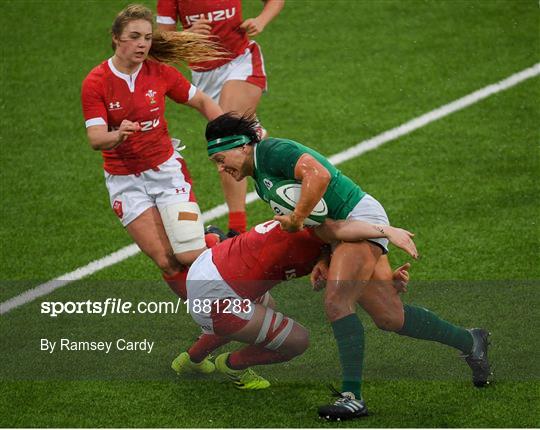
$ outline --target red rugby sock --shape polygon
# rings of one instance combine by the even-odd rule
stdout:
[[[289,361],[288,357],[276,351],[272,350],[256,345],[249,345],[249,346],[234,352],[229,355],[227,364],[231,369],[242,370],[255,365],[260,365],[276,363],[287,361]]]
[[[184,300],[187,300],[186,281],[188,269],[187,268],[173,275],[169,275],[162,273],[163,278],[173,292],[178,296]]]
[[[229,212],[229,219],[228,226],[229,230],[234,230],[240,233],[245,233],[247,226],[247,217],[245,211],[240,211],[236,212]]]
[[[218,336],[214,334],[202,334],[196,342],[189,348],[188,353],[192,362],[199,363],[205,358],[212,352],[221,346],[229,342],[229,340],[223,337]]]

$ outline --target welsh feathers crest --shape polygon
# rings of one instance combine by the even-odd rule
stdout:
[[[150,104],[155,104],[156,102],[155,97],[157,93],[153,90],[151,89],[149,90],[148,90],[146,94],[145,94],[148,99]]]

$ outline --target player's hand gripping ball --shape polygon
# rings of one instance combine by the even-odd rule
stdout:
[[[301,184],[293,180],[287,180],[274,184],[269,191],[269,204],[276,215],[287,215],[293,212],[300,197],[301,191]],[[328,209],[325,200],[321,199],[317,204],[311,213],[304,221],[304,225],[309,226],[317,226],[324,222],[328,213]]]

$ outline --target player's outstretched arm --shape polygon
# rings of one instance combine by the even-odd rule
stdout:
[[[131,134],[138,132],[141,128],[139,122],[132,122],[127,120],[123,120],[120,126],[117,130],[109,131],[107,125],[96,125],[87,128],[87,136],[91,147],[95,150],[109,150],[113,149],[125,141]]]
[[[343,241],[352,242],[369,239],[382,238],[386,238],[397,247],[402,249],[414,258],[418,259],[418,252],[412,238],[415,234],[403,229],[385,225],[378,225],[356,220],[340,220],[338,221],[327,219],[323,224],[315,228],[316,234],[324,241],[328,243],[334,241]]]
[[[311,274],[310,279],[313,291],[319,291],[325,288],[327,280],[330,261],[330,257],[328,255],[328,259],[323,258],[316,263]],[[410,280],[409,270],[411,266],[410,262],[404,264],[393,271],[392,279],[394,288],[400,293],[406,293],[408,284]]]
[[[413,257],[414,259],[418,259],[419,255],[415,244],[413,240],[414,234],[404,229],[394,227],[390,226],[380,225],[375,225],[376,228],[380,228],[382,232],[386,233],[386,238],[395,246],[403,250]]]
[[[208,121],[210,121],[216,118],[224,113],[221,107],[211,99],[208,95],[201,91],[197,90],[196,94],[185,104],[200,112]]]

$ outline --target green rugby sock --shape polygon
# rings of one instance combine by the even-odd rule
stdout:
[[[446,321],[441,319],[435,314],[427,309],[415,306],[404,305],[404,324],[401,330],[397,332],[398,334],[419,339],[435,341],[448,345],[460,350],[466,354],[471,352],[473,345],[473,338],[469,331],[464,328],[454,325]]]
[[[337,345],[341,364],[343,380],[342,387],[342,392],[352,392],[359,400],[361,397],[361,391],[362,373],[364,350],[364,327],[356,314],[351,314],[333,322],[332,327]]]

